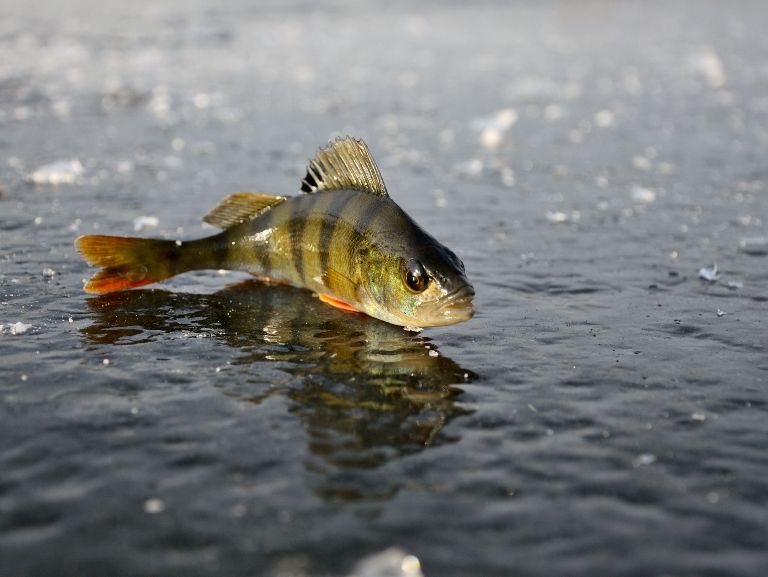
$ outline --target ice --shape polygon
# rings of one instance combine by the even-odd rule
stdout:
[[[727,313],[724,311],[718,308],[716,312],[717,317],[719,318],[725,316]]]
[[[17,322],[12,324],[8,325],[9,334],[14,335],[21,335],[27,332],[33,326],[22,322]],[[0,325],[1,330],[3,325]]]
[[[712,264],[712,265],[702,268],[698,271],[698,275],[700,279],[711,283],[715,283],[720,279],[720,275],[716,264]]]
[[[397,547],[392,547],[381,552],[373,554],[362,559],[354,568],[349,577],[424,577],[419,559]]]
[[[80,176],[84,175],[84,167],[78,159],[72,160],[61,160],[40,167],[33,172],[29,177],[32,182],[36,184],[71,184],[76,182]]]
[[[753,237],[751,238],[745,238],[740,241],[740,250],[746,254],[753,255],[764,255],[768,254],[768,237]]]
[[[133,220],[134,231],[139,232],[147,228],[156,228],[159,224],[159,219],[155,216],[139,216]]]
[[[728,281],[727,284],[727,288],[731,289],[732,290],[738,290],[743,288],[744,284],[743,282],[739,281]]]
[[[654,190],[640,186],[633,186],[631,193],[631,197],[633,202],[637,203],[648,204],[653,203],[656,199],[656,193]]]

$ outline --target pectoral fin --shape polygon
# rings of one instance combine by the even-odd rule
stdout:
[[[326,294],[319,294],[319,299],[323,302],[332,306],[348,312],[362,312],[357,309],[353,307],[345,302]]]

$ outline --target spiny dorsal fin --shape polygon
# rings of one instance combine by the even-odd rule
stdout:
[[[229,195],[207,215],[203,218],[204,222],[223,229],[227,229],[231,227],[253,219],[272,207],[285,201],[286,197],[259,193],[242,192]]]
[[[316,193],[321,191],[350,189],[374,194],[380,196],[389,196],[379,170],[366,145],[362,140],[347,137],[337,139],[326,147],[319,150],[315,158],[310,161],[306,175],[302,182],[301,190],[308,193]]]

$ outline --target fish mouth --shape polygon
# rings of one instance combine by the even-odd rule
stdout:
[[[471,319],[475,313],[475,307],[473,301],[475,295],[475,291],[471,284],[466,284],[448,295],[442,302],[441,306],[436,310],[433,316],[430,320],[430,326],[441,326],[453,324]]]

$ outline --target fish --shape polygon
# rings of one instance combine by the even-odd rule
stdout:
[[[425,231],[390,197],[379,169],[364,141],[347,136],[331,142],[311,159],[297,195],[280,196],[256,192],[240,192],[229,195],[202,220],[223,230],[213,236],[186,241],[86,234],[76,239],[74,244],[89,265],[103,267],[84,284],[85,292],[99,294],[121,291],[159,282],[188,271],[209,269],[245,271],[264,281],[286,284],[314,291],[322,302],[348,312],[358,312],[412,330],[448,325],[469,320],[475,314],[474,289],[467,277],[464,263],[450,250]]]

